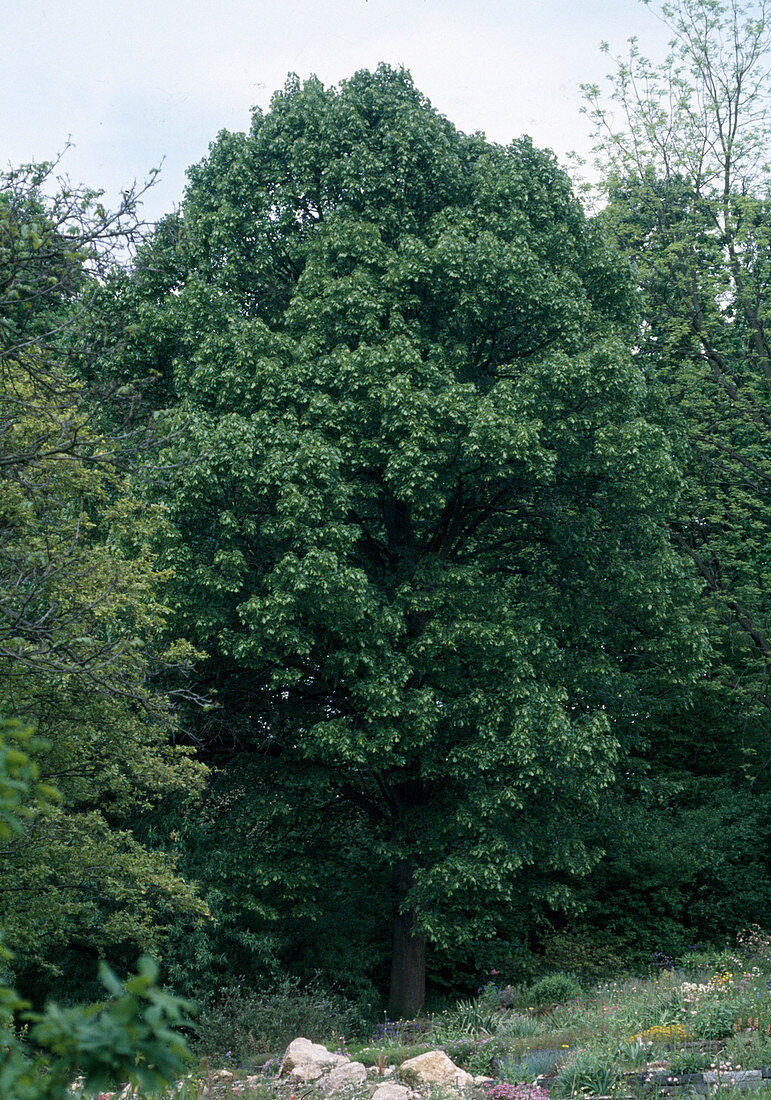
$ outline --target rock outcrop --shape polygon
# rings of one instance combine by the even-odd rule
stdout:
[[[301,1083],[311,1083],[330,1097],[351,1093],[365,1086],[372,1100],[415,1100],[421,1089],[439,1085],[451,1086],[458,1091],[474,1085],[474,1078],[456,1065],[442,1050],[429,1051],[402,1063],[398,1071],[399,1081],[383,1081],[382,1077],[369,1075],[363,1064],[352,1060],[344,1055],[331,1052],[325,1047],[299,1037],[291,1043],[285,1052],[280,1071],[281,1075]]]
[[[330,1052],[324,1045],[314,1043],[307,1039],[301,1037],[292,1041],[286,1051],[282,1062],[281,1073],[300,1081],[315,1081],[329,1073],[336,1068],[350,1062],[350,1059],[343,1055]]]
[[[438,1084],[465,1087],[472,1085],[474,1081],[472,1076],[454,1064],[447,1054],[440,1050],[433,1050],[404,1061],[399,1068],[398,1077],[407,1084],[414,1084],[417,1088]]]

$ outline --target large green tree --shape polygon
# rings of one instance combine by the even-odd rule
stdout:
[[[251,892],[313,913],[314,854],[354,844],[377,876],[390,875],[393,913],[392,1011],[411,1014],[423,1001],[426,946],[485,939],[514,907],[525,867],[551,868],[550,900],[561,900],[557,871],[591,866],[583,831],[613,777],[620,744],[657,702],[665,670],[671,681],[701,646],[682,610],[682,578],[661,520],[679,485],[664,434],[645,419],[646,380],[617,335],[631,305],[610,254],[551,157],[523,138],[505,149],[457,131],[425,102],[406,73],[382,67],[331,88],[292,79],[246,134],[222,133],[191,177],[181,213],[167,222],[114,293],[126,316],[124,343],[109,368],[156,378],[156,403],[169,403],[168,427],[185,429],[166,454],[167,485],[158,495],[176,532],[167,550],[177,631],[206,653],[199,690],[216,705],[195,723],[195,735],[213,759],[240,762],[239,807],[250,790],[256,807]]]

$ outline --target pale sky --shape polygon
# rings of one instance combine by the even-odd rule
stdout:
[[[0,0],[0,162],[5,165],[52,158],[71,141],[61,166],[74,182],[106,190],[106,201],[163,162],[161,178],[146,199],[144,213],[151,221],[177,206],[183,195],[186,167],[200,160],[220,129],[246,130],[252,105],[265,108],[290,71],[305,77],[313,73],[329,85],[382,61],[409,68],[418,87],[461,131],[484,131],[490,140],[504,144],[526,132],[539,146],[552,148],[562,162],[570,150],[589,153],[589,123],[580,113],[580,82],[601,82],[611,66],[598,47],[606,39],[614,52],[624,53],[628,37],[637,35],[644,52],[660,59],[669,36],[653,10],[638,0],[107,0]]]

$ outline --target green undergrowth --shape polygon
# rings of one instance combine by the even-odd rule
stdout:
[[[461,1000],[454,1009],[412,1021],[384,1019],[374,1026],[360,1009],[317,987],[283,986],[268,994],[243,991],[222,998],[197,1023],[199,1050],[207,1051],[200,1070],[163,1097],[172,1100],[242,1097],[251,1100],[321,1100],[323,1094],[310,1083],[292,1091],[278,1074],[281,1056],[289,1041],[301,1034],[365,1064],[371,1075],[393,1081],[403,1063],[430,1049],[443,1049],[459,1068],[490,1080],[478,1083],[472,1100],[567,1100],[597,1096],[631,1097],[654,1100],[667,1076],[715,1072],[719,1098],[740,1095],[731,1082],[733,1072],[771,1067],[771,937],[756,931],[752,951],[691,958],[643,978],[587,983],[563,974],[520,988],[486,985],[475,1000]],[[755,1100],[771,1100],[771,1081],[752,1091]],[[426,1100],[450,1100],[441,1090],[428,1091]],[[571,995],[544,1005],[541,999],[559,992]],[[369,1100],[364,1086],[348,1100]],[[208,1033],[206,1019],[218,1023]]]

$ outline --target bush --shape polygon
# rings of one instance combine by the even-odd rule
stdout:
[[[496,1027],[496,1034],[503,1038],[525,1038],[535,1036],[539,1030],[539,1021],[532,1016],[511,1012],[500,1017]]]
[[[739,1013],[736,1005],[730,1003],[722,1003],[714,1001],[708,1001],[701,1005],[691,1023],[694,1035],[698,1038],[712,1040],[725,1038],[732,1035],[734,1022]]]
[[[755,1035],[739,1035],[725,1046],[722,1056],[732,1063],[739,1065],[744,1069],[759,1069],[771,1066],[771,1037],[755,1033]]]
[[[570,1061],[559,1069],[552,1085],[552,1095],[559,1097],[570,1097],[580,1093],[591,1093],[597,1095],[606,1095],[612,1092],[619,1079],[619,1072],[612,1059],[607,1054],[589,1050],[577,1051]]]
[[[701,1050],[687,1049],[674,1051],[670,1059],[669,1070],[672,1075],[677,1076],[699,1073],[710,1066],[711,1055]]]
[[[20,1100],[61,1100],[69,1095],[68,1086],[79,1073],[85,1089],[90,1092],[125,1083],[152,1091],[167,1086],[183,1073],[190,1056],[184,1040],[175,1028],[184,1024],[189,1004],[162,992],[156,985],[158,969],[152,959],[140,959],[138,974],[122,984],[104,964],[99,973],[111,999],[101,1004],[63,1008],[50,1003],[43,1013],[34,1013],[10,988],[0,987],[0,1096]],[[23,1038],[14,1033],[14,1018],[25,1022]]]
[[[609,943],[596,942],[591,932],[573,934],[565,932],[554,933],[544,942],[542,968],[549,971],[561,971],[577,974],[584,978],[598,979],[622,974],[630,969],[631,959],[627,945],[620,938]]]
[[[680,968],[689,972],[701,972],[707,970],[711,972],[722,971],[736,964],[737,960],[728,949],[721,950],[706,950],[702,951],[694,950],[688,952],[681,956],[679,963]]]
[[[528,988],[528,1000],[535,1008],[551,1004],[561,1003],[578,998],[581,994],[581,987],[577,980],[571,976],[563,973],[557,973],[541,978]]]
[[[557,1067],[565,1062],[565,1051],[550,1049],[535,1049],[519,1058],[510,1057],[500,1060],[498,1068],[498,1076],[503,1080],[512,1084],[533,1082],[538,1077],[553,1073]]]
[[[494,1037],[487,1036],[474,1039],[469,1038],[441,1043],[443,1049],[452,1060],[457,1065],[473,1075],[494,1076],[498,1059],[506,1053],[506,1046],[503,1041]]]
[[[458,1001],[455,1011],[445,1013],[442,1022],[442,1027],[446,1029],[448,1033],[472,1034],[479,1031],[493,1033],[500,1018],[500,1011],[497,1006],[493,1007],[481,997],[475,1001]]]
[[[295,1038],[300,1036],[326,1044],[339,1042],[342,1036],[363,1030],[365,1023],[361,1007],[348,1002],[335,991],[324,988],[318,983],[302,984],[299,979],[286,977],[270,990],[261,991],[249,989],[239,983],[224,989],[204,1003],[199,1013],[193,1045],[197,1053],[213,1056],[230,1055],[233,1060],[240,1063],[264,1053],[280,1053]]]
[[[158,967],[150,958],[142,958],[136,975],[123,984],[104,963],[99,976],[110,997],[104,1003],[63,1008],[49,1003],[43,1013],[33,1012],[11,987],[0,983],[0,1097],[16,1100],[64,1100],[74,1077],[80,1073],[84,1088],[90,1092],[127,1082],[142,1089],[155,1090],[170,1084],[183,1072],[190,1053],[177,1028],[185,1025],[189,1004],[157,987]],[[22,830],[22,821],[32,815],[32,805],[44,813],[55,793],[38,782],[37,764],[21,749],[35,747],[28,733],[19,724],[0,718],[0,838],[6,843]],[[0,967],[6,967],[11,957],[0,941]],[[17,1024],[23,1024],[23,1034],[17,1034]]]

